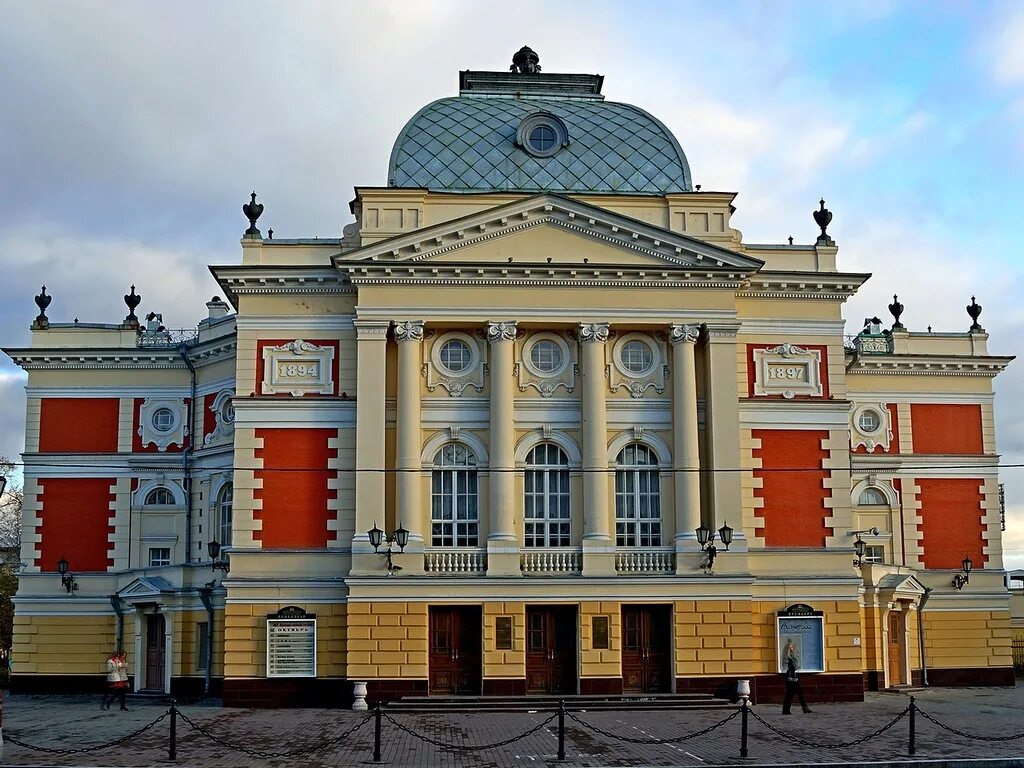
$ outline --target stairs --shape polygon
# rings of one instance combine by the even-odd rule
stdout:
[[[628,710],[706,709],[732,706],[728,700],[714,698],[711,694],[693,693],[678,694],[608,695],[572,695],[560,696],[540,695],[528,696],[426,696],[406,697],[386,704],[387,710],[399,712],[496,712],[527,711],[556,711],[560,701],[564,701],[566,708],[574,711],[587,710]]]

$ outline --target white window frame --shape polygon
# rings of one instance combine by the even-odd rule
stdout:
[[[229,481],[221,485],[217,493],[215,502],[215,506],[217,517],[217,526],[218,536],[216,540],[221,544],[223,548],[230,548],[232,543],[233,527],[233,483]],[[231,494],[228,500],[227,517],[226,527],[225,522],[224,498],[226,494]],[[226,528],[227,536],[225,536],[225,530]]]
[[[157,486],[148,490],[144,499],[143,506],[150,507],[154,506],[163,507],[176,506],[176,499],[173,490],[164,486]],[[171,498],[169,502],[164,502],[150,501],[154,494],[162,492]]]
[[[432,547],[478,547],[480,540],[479,487],[479,469],[476,454],[470,446],[460,442],[450,442],[440,448],[435,455],[431,472],[431,529],[430,538]],[[465,451],[466,464],[455,463],[457,458],[451,455],[460,449]],[[465,501],[467,508],[467,517],[459,519],[459,498]],[[435,534],[435,526],[441,526],[441,534]],[[450,511],[451,517],[444,517],[445,511]],[[446,526],[450,526],[450,534],[446,532]],[[463,482],[463,490],[458,490]],[[476,533],[469,533],[474,528]]]
[[[572,545],[571,479],[569,457],[561,447],[551,442],[541,442],[534,446],[527,455],[524,472],[524,544],[527,548],[568,547]],[[536,454],[542,450],[548,455],[552,448],[563,461],[535,463]],[[531,505],[535,515],[529,516]],[[550,514],[554,508],[557,516]]]
[[[664,531],[663,509],[660,477],[661,459],[653,448],[641,442],[631,442],[620,450],[615,459],[615,530],[616,545],[622,547],[662,547]],[[646,451],[653,460],[654,464],[623,464],[623,456],[630,448]],[[646,497],[649,510],[653,503],[657,503],[657,516],[642,517],[640,511]],[[646,475],[648,482],[647,490],[641,490],[641,479]],[[653,526],[643,533],[644,523]],[[632,489],[626,489],[627,479],[632,483]],[[651,533],[656,525],[657,534]],[[620,527],[624,529],[620,535]]]
[[[168,547],[148,547],[148,567],[165,567],[171,565],[173,555],[172,548]],[[154,562],[154,553],[158,552],[166,552],[166,558],[159,558],[160,562]]]

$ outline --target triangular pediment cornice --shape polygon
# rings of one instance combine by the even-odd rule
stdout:
[[[131,602],[157,598],[162,595],[172,594],[177,591],[167,580],[157,577],[141,577],[134,580],[126,586],[117,592],[117,596],[124,600]]]
[[[368,262],[389,263],[412,267],[458,250],[541,226],[553,226],[622,250],[651,258],[651,266],[732,274],[739,278],[755,273],[763,266],[763,261],[703,241],[575,200],[556,195],[542,194],[387,239],[334,258],[335,265],[343,269]]]

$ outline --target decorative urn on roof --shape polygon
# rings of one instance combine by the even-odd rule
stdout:
[[[969,333],[984,333],[984,328],[979,324],[978,320],[982,311],[982,306],[976,302],[976,297],[972,296],[971,304],[966,307],[966,310],[969,316],[972,320],[972,324],[969,329]]]
[[[820,209],[812,212],[815,223],[821,228],[821,233],[816,240],[816,244],[823,245],[834,245],[834,242],[827,233],[827,228],[831,222],[833,217],[833,213],[825,207],[825,202],[823,198],[820,201]]]
[[[527,46],[524,46],[513,55],[510,71],[525,74],[534,74],[542,72],[539,62],[539,55]]]
[[[37,329],[45,329],[49,327],[49,320],[46,315],[46,311],[52,300],[52,296],[46,295],[46,288],[44,284],[41,289],[41,293],[35,296],[34,300],[40,312],[32,324],[32,328]]]
[[[135,310],[141,302],[142,297],[135,292],[135,284],[131,285],[129,294],[124,295],[123,299],[129,311],[122,324],[127,327],[138,329],[140,325],[139,318],[135,315]]]
[[[249,221],[250,225],[243,235],[248,238],[262,238],[260,230],[256,226],[256,222],[261,215],[264,209],[263,204],[256,202],[256,194],[253,190],[251,194],[251,198],[250,202],[243,205],[242,208],[243,213]]]

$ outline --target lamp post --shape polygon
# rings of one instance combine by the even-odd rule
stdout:
[[[217,540],[212,540],[208,542],[208,553],[211,559],[211,567],[213,571],[220,570],[227,573],[229,569],[229,563],[226,556],[224,560],[220,560],[219,557],[223,546]]]
[[[63,557],[56,563],[57,571],[61,578],[61,584],[69,594],[78,590],[78,585],[73,574],[69,572],[69,562]]]
[[[696,529],[697,540],[707,557],[707,561],[701,566],[705,573],[710,573],[713,568],[715,560],[719,552],[714,543],[715,539],[715,532],[706,526],[702,525]],[[733,537],[733,529],[725,523],[717,532],[722,544],[724,545],[724,551],[728,551],[730,545]]]
[[[954,575],[953,582],[954,588],[958,591],[962,590],[965,585],[969,583],[969,575],[972,569],[973,563],[969,556],[965,556],[961,563],[962,571]]]
[[[367,532],[370,543],[376,553],[384,555],[387,560],[386,566],[388,575],[393,576],[393,572],[402,570],[401,566],[395,565],[392,558],[394,553],[392,545],[396,545],[400,553],[404,553],[404,548],[408,543],[409,531],[400,525],[390,536],[385,536],[385,532],[377,527],[375,522],[374,527]],[[388,548],[383,552],[379,552],[379,548],[386,543]]]
[[[866,543],[860,538],[861,534],[867,534],[873,536],[879,536],[879,530],[876,526],[868,529],[850,531],[848,535],[857,537],[853,545],[856,557],[853,561],[853,565],[858,568],[862,567],[864,555],[866,550]]]

